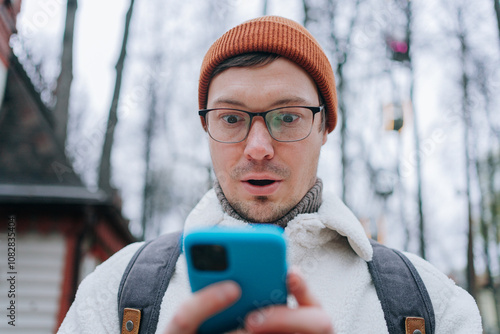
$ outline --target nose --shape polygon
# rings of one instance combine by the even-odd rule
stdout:
[[[268,130],[264,121],[261,117],[255,117],[247,137],[245,141],[245,147],[244,154],[247,159],[252,160],[269,160],[273,158],[274,154],[273,140]]]

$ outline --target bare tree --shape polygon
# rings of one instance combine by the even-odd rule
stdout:
[[[344,74],[344,67],[348,60],[350,51],[351,41],[350,41],[355,24],[357,15],[356,14],[360,1],[356,0],[354,13],[350,21],[349,28],[346,39],[343,43],[340,43],[336,34],[332,32],[329,37],[335,42],[337,57],[337,66],[336,70],[338,74],[338,85],[339,107],[338,105],[340,120],[341,120],[340,129],[341,140],[342,168],[343,181],[342,184],[342,198],[345,202],[347,198],[346,176],[349,166],[349,161],[346,148],[347,140],[347,129],[348,115],[347,108],[344,97],[346,96],[346,78]],[[334,20],[334,8],[331,8],[330,13],[332,23]]]
[[[500,41],[500,0],[493,0],[494,4],[494,8],[496,15],[497,24],[498,28],[499,39]]]
[[[500,239],[500,189],[496,188],[492,181],[500,177],[500,154],[491,152],[488,156],[487,163],[488,194],[489,194],[489,208],[485,208],[491,215],[488,238],[490,234],[495,242],[495,247],[491,253],[494,254],[499,254],[498,251],[500,242],[499,237]],[[498,275],[496,280],[491,277],[489,277],[492,290],[495,302],[497,322],[497,330],[500,330],[500,290],[498,286]],[[492,261],[493,255],[487,260]],[[491,268],[487,274],[491,275]],[[486,202],[484,206],[488,206]],[[487,263],[491,266],[491,262]],[[491,240],[489,238],[485,240]]]
[[[500,238],[499,231],[500,216],[499,207],[499,198],[500,190],[497,183],[500,167],[500,154],[498,150],[500,139],[496,123],[498,122],[494,115],[498,115],[498,106],[495,100],[496,96],[495,89],[492,85],[492,71],[487,69],[496,66],[495,61],[482,54],[480,49],[474,49],[465,43],[466,56],[470,66],[468,71],[464,71],[468,77],[468,82],[470,106],[470,158],[471,172],[471,184],[478,187],[477,198],[477,208],[479,228],[479,235],[469,233],[469,237],[476,238],[482,245],[485,268],[482,284],[476,283],[475,289],[490,293],[494,302],[495,319],[489,319],[485,325],[496,326],[495,332],[500,330],[500,301],[499,276],[497,268],[500,262],[499,251]],[[493,331],[493,328],[485,328],[486,332]],[[469,266],[468,272],[475,267]],[[476,222],[472,220],[473,228]],[[464,43],[468,40],[464,38]],[[474,203],[470,203],[472,208]]]
[[[336,13],[336,8],[338,1],[328,0],[326,6],[326,11],[321,7],[315,7],[307,0],[303,0],[304,20],[304,26],[308,26],[312,22],[318,19],[312,16],[320,12],[327,15],[325,19],[329,24],[329,38],[334,47],[336,77],[338,104],[338,111],[340,123],[340,135],[341,141],[340,145],[341,153],[342,183],[342,190],[341,195],[344,202],[347,202],[347,176],[349,168],[349,157],[347,151],[347,131],[348,117],[347,106],[345,102],[346,92],[346,84],[347,80],[344,74],[344,68],[348,60],[351,53],[351,39],[355,27],[360,0],[355,1],[352,17],[350,18],[348,31],[343,35],[335,31]]]
[[[113,189],[110,182],[111,176],[111,154],[113,143],[114,133],[118,120],[117,111],[120,94],[123,72],[126,55],[126,51],[130,26],[135,0],[131,0],[126,16],[123,39],[119,57],[115,68],[117,73],[116,78],[114,91],[108,117],[107,124],[99,169],[98,182],[98,186],[107,193],[111,195]]]
[[[146,230],[149,222],[153,216],[154,208],[154,201],[153,197],[155,192],[154,189],[156,183],[151,172],[151,148],[154,135],[154,125],[156,122],[157,94],[155,84],[155,80],[151,77],[149,87],[150,100],[145,132],[146,136],[145,149],[145,174],[144,178],[145,180],[142,199],[143,200],[141,221],[142,233],[142,240],[146,240]],[[154,65],[158,65],[160,60],[156,59]]]
[[[466,69],[469,47],[466,38],[466,33],[462,9],[460,6],[457,10],[457,18],[458,28],[457,35],[460,45],[460,60],[462,71],[461,79],[462,97],[461,108],[462,106],[462,116],[464,128],[464,136],[465,172],[465,179],[466,189],[465,189],[467,205],[468,223],[468,236],[467,259],[467,289],[474,297],[476,293],[476,277],[474,265],[474,222],[472,214],[471,185],[471,154],[470,149],[471,143],[470,134],[470,130],[472,126],[471,113],[471,104],[469,90],[470,79]]]
[[[413,125],[415,152],[415,158],[416,162],[415,167],[417,182],[417,202],[418,212],[419,230],[420,254],[422,258],[426,259],[426,247],[425,226],[425,222],[423,210],[423,197],[422,182],[423,184],[422,175],[420,141],[418,115],[415,109],[414,98],[415,74],[414,76],[413,65],[410,51],[412,48],[413,35],[412,34],[412,21],[413,17],[412,6],[412,1],[407,1],[405,11],[407,22],[406,35],[408,54],[408,65],[410,72],[410,99],[413,111]]]
[[[471,133],[473,141],[471,147],[479,147],[477,139],[482,139],[486,145],[482,145],[478,154],[473,157],[478,186],[480,235],[482,239],[485,266],[485,285],[481,287],[491,291],[495,304],[497,330],[500,329],[500,290],[498,284],[498,274],[495,269],[500,260],[498,256],[500,239],[499,231],[500,217],[499,197],[500,191],[496,180],[500,166],[498,147],[500,143],[500,130],[498,126],[498,120],[497,103],[495,103],[496,91],[492,84],[494,80],[494,73],[491,69],[496,66],[495,61],[487,57],[478,50],[470,49],[469,57],[474,70],[469,71],[470,79],[469,83],[475,90],[471,90],[473,95],[475,108],[474,113],[475,122],[472,123]]]
[[[77,0],[67,0],[67,8],[64,33],[63,38],[63,43],[61,61],[61,67],[60,74],[57,81],[56,96],[56,103],[53,111],[55,119],[55,131],[57,137],[60,141],[64,149],[67,136],[67,129],[70,95],[71,85],[73,78],[73,47],[75,20],[77,9]]]
[[[480,233],[483,240],[483,249],[486,267],[486,280],[485,287],[491,290],[494,297],[497,322],[497,327],[500,328],[500,314],[499,293],[493,272],[495,254],[498,250],[498,243],[494,240],[494,236],[498,234],[494,221],[494,213],[495,207],[491,207],[494,203],[495,192],[493,183],[491,178],[494,174],[492,159],[492,154],[490,153],[487,159],[475,159],[475,165],[479,182],[480,194]]]

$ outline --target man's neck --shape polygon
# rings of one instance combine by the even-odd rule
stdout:
[[[317,212],[322,202],[322,191],[323,185],[321,179],[317,178],[316,182],[310,190],[305,195],[298,204],[294,207],[286,214],[278,220],[268,223],[284,227],[299,214]],[[218,181],[215,181],[214,186],[215,191],[225,213],[234,218],[240,220],[247,221],[237,212],[234,209],[230,204],[223,192]]]

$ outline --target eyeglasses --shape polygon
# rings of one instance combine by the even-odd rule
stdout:
[[[268,130],[272,138],[281,142],[291,142],[303,140],[308,137],[311,132],[314,120],[314,115],[324,109],[324,106],[315,107],[301,106],[287,106],[257,113],[229,108],[204,109],[199,111],[199,115],[204,118],[208,132],[211,138],[219,142],[226,143],[238,143],[244,141],[248,136],[251,126],[253,118],[260,115],[265,121]]]

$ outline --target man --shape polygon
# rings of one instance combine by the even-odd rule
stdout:
[[[292,297],[289,306],[275,306],[248,315],[242,332],[265,333],[389,333],[383,311],[367,267],[374,251],[358,220],[334,195],[322,194],[322,183],[316,176],[320,150],[336,123],[336,94],[332,68],[316,40],[300,25],[290,20],[271,16],[248,21],[230,30],[214,43],[205,56],[200,75],[199,96],[200,114],[203,126],[209,137],[209,146],[217,182],[186,219],[185,230],[211,225],[228,226],[241,226],[250,222],[273,223],[284,227],[288,242],[289,262],[299,270],[288,274],[288,287]],[[122,250],[101,266],[81,284],[76,299],[60,329],[60,333],[118,333],[117,290],[125,268],[140,244],[134,244]],[[238,299],[241,290],[234,282],[223,282],[208,287],[194,294],[190,293],[185,258],[181,254],[163,300],[156,333],[194,333],[202,322]],[[424,260],[408,254],[423,280],[432,301],[436,322],[436,333],[481,333],[481,321],[477,307],[472,297]]]

